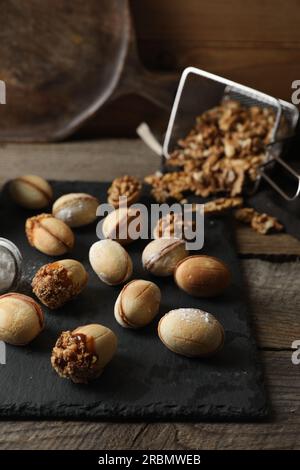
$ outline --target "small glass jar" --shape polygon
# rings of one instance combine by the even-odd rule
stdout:
[[[15,244],[9,240],[0,237],[0,295],[4,294],[11,291],[15,291],[17,289],[21,279],[22,271],[22,266],[23,262],[21,253]]]

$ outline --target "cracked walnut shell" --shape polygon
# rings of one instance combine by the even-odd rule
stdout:
[[[42,266],[35,275],[32,281],[33,292],[44,305],[51,309],[55,309],[59,308],[79,294],[83,290],[87,283],[88,275],[83,265],[78,261],[70,259],[62,260]]]
[[[50,214],[40,214],[40,215],[27,219],[25,227],[27,238],[31,246],[32,246],[43,253],[50,256],[58,256],[72,250],[74,245],[75,239],[72,230],[62,221],[54,217]]]
[[[99,324],[88,324],[90,325],[81,326],[72,331],[68,331],[62,332],[55,345],[52,352],[51,361],[52,366],[59,376],[63,378],[70,379],[75,383],[87,383],[91,380],[98,378],[102,373],[104,368],[112,359],[116,352],[117,346],[117,336],[108,328]]]

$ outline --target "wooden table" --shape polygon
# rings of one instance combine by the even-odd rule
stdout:
[[[121,423],[50,421],[2,421],[0,429],[0,449],[257,449],[300,449],[300,367],[291,363],[291,343],[300,337],[300,242],[285,234],[266,236],[256,234],[246,227],[237,227],[238,249],[249,295],[249,302],[258,344],[265,372],[267,388],[272,411],[269,420],[259,423]],[[38,145],[0,145],[0,186],[6,180],[22,173],[35,173],[50,179],[110,180],[121,174],[128,173],[141,177],[156,170],[160,161],[138,140],[107,140],[103,141]]]

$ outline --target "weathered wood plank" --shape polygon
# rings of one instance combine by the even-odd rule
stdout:
[[[148,424],[132,423],[103,423],[71,422],[2,422],[0,433],[0,449],[7,449],[144,449],[254,449],[258,448],[269,449],[300,449],[299,437],[300,429],[300,382],[294,376],[299,372],[296,366],[292,365],[289,352],[275,351],[261,353],[268,378],[268,389],[274,415],[265,423],[199,423],[195,424],[163,423]]]
[[[266,256],[270,255],[279,256],[283,255],[300,257],[300,241],[297,239],[285,233],[277,233],[266,235],[262,235],[254,231],[247,226],[237,223],[236,226],[236,239],[239,253],[242,255],[259,255]]]
[[[244,273],[245,291],[249,298],[249,307],[251,311],[258,344],[260,348],[290,348],[292,343],[296,339],[300,339],[300,323],[299,319],[300,303],[300,262],[275,263],[256,260],[242,260],[242,266]]]
[[[128,173],[140,177],[157,170],[161,160],[138,139],[132,140],[111,140],[49,144],[1,144],[0,149],[0,160],[1,168],[0,183],[19,174],[28,173],[36,173],[49,179],[57,179],[74,180],[78,179],[89,180],[109,181],[121,174]]]

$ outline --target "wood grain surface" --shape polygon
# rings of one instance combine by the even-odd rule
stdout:
[[[240,0],[215,0],[211,2],[195,0],[184,1],[180,0],[130,0],[140,57],[145,66],[154,70],[176,71],[181,72],[186,66],[195,66],[264,91],[278,97],[291,101],[292,90],[291,83],[300,78],[300,32],[299,27],[300,3],[296,0],[271,0],[244,2]],[[80,131],[80,135],[89,136],[105,135],[116,136],[133,136],[136,125],[142,120],[146,120],[164,132],[166,116],[163,116],[160,110],[141,98],[130,96],[111,104],[99,113]]]
[[[192,65],[220,74],[288,100],[291,94],[291,82],[300,75],[300,34],[298,24],[300,6],[298,0],[272,0],[245,2],[238,0],[215,0],[211,2],[200,2],[196,0],[185,2],[178,0],[146,0],[142,2],[138,0],[130,0],[142,59],[150,67],[166,69],[180,69]]]
[[[256,423],[111,423],[55,421],[2,421],[0,431],[0,449],[228,449],[232,448],[300,449],[300,392],[299,367],[291,363],[291,344],[296,339],[300,339],[299,309],[300,305],[300,264],[297,260],[300,252],[300,242],[285,234],[268,237],[256,234],[244,227],[238,229],[239,250],[255,332],[265,372],[271,410],[270,418],[266,422]],[[10,178],[23,173],[36,173],[48,178],[59,179],[109,180],[124,172],[141,176],[156,170],[160,160],[139,141],[131,140],[107,140],[101,141],[44,145],[1,145],[0,150],[0,185]]]

